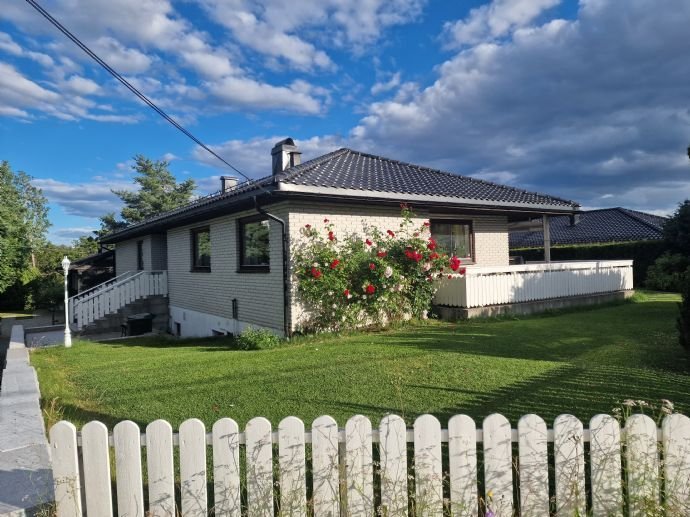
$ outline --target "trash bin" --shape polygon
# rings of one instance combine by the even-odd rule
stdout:
[[[154,315],[150,313],[142,313],[140,314],[135,314],[127,317],[127,336],[133,336],[140,335],[152,331],[152,322],[154,318]]]

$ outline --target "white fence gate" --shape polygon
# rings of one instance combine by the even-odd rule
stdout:
[[[96,420],[85,425],[80,434],[70,422],[58,422],[50,431],[57,511],[58,517],[113,516],[110,461],[114,454],[117,515],[122,516],[226,516],[318,516],[459,516],[496,515],[548,516],[554,509],[558,516],[636,516],[655,515],[690,516],[690,418],[677,414],[666,416],[660,430],[648,415],[630,416],[623,430],[610,415],[596,415],[586,430],[574,415],[557,416],[551,430],[537,414],[521,417],[515,430],[501,414],[491,414],[478,430],[473,420],[464,414],[451,417],[445,430],[433,415],[419,416],[410,430],[399,416],[387,415],[374,430],[369,419],[361,415],[350,418],[342,430],[331,416],[317,417],[309,431],[297,417],[284,418],[275,432],[266,418],[252,418],[242,433],[233,419],[219,419],[208,434],[202,422],[193,418],[182,423],[176,435],[167,421],[157,420],[148,425],[143,435],[136,424],[127,420],[116,425],[111,436],[104,425]],[[207,473],[207,447],[211,447],[212,486]],[[142,447],[145,451],[147,478],[142,477]],[[175,448],[179,455],[179,483],[176,479]]]
[[[85,326],[109,314],[113,314],[126,305],[135,301],[149,296],[160,295],[167,296],[167,271],[139,271],[137,272],[127,272],[84,292],[78,294],[69,299],[68,305],[71,323],[76,325],[76,330],[80,330]]]

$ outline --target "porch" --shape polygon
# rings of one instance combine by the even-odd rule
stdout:
[[[453,319],[480,316],[491,316],[510,313],[524,314],[565,307],[600,303],[629,297],[633,292],[633,260],[608,260],[604,261],[578,261],[534,263],[497,267],[468,266],[464,275],[456,275],[440,280],[434,303],[443,318]]]

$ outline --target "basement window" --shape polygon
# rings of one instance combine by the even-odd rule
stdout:
[[[191,234],[192,248],[192,271],[210,272],[211,268],[211,250],[210,229],[206,227],[192,230]]]
[[[256,217],[246,218],[239,221],[239,258],[240,256],[239,268],[240,272],[265,272],[269,271],[270,265],[270,222],[265,216],[254,216]]]
[[[448,253],[466,261],[472,261],[474,257],[472,223],[468,221],[431,220],[431,234],[438,244],[439,247]]]

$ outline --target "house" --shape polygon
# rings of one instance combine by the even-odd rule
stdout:
[[[632,263],[537,264],[521,270],[509,265],[508,223],[541,217],[568,216],[579,213],[578,203],[343,148],[301,164],[300,152],[292,139],[285,139],[272,148],[272,175],[242,184],[229,177],[221,178],[221,191],[104,237],[101,243],[115,245],[117,277],[106,287],[86,297],[69,300],[76,328],[81,328],[135,301],[152,295],[167,298],[169,330],[179,336],[198,336],[240,332],[248,326],[266,328],[286,336],[298,329],[304,317],[290,273],[290,253],[300,245],[300,229],[306,224],[317,224],[327,216],[340,233],[362,233],[365,224],[378,226],[382,231],[400,225],[400,202],[411,204],[420,224],[428,219],[435,239],[469,265],[464,276],[456,275],[439,283],[436,303],[450,317],[474,315],[530,302],[552,299],[610,296],[630,292]],[[587,287],[576,279],[590,275],[606,276],[606,280]]]
[[[624,208],[611,208],[583,211],[573,216],[556,216],[550,218],[550,231],[551,245],[570,245],[599,244],[617,242],[646,241],[654,241],[663,239],[663,226],[668,218]],[[510,232],[509,237],[510,249],[543,247],[544,243],[542,230],[522,230],[518,225],[516,230]],[[537,224],[541,227],[541,220]]]
[[[90,289],[107,281],[115,276],[115,251],[106,249],[100,252],[72,262],[69,267],[68,282],[69,291],[70,295],[75,295]]]

